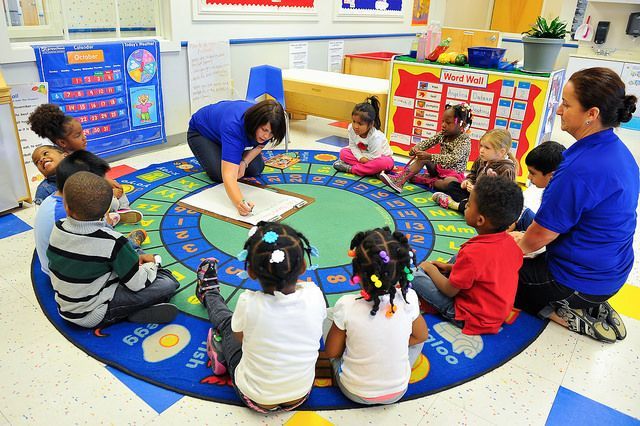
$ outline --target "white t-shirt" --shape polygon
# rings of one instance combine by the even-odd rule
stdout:
[[[386,315],[389,304],[389,296],[385,295],[380,298],[380,308],[375,316],[369,315],[374,303],[360,298],[357,294],[343,296],[337,301],[333,313],[334,317],[333,322],[340,329],[346,331],[346,347],[343,354],[340,375],[341,384],[350,392],[363,398],[373,398],[387,395],[405,390],[409,382],[411,371],[408,348],[413,322],[419,315],[419,303],[415,290],[407,289],[407,304],[398,288],[393,303],[398,309],[390,319]]]
[[[320,289],[313,282],[305,282],[297,285],[295,292],[287,295],[276,291],[271,295],[258,291],[246,291],[240,295],[232,319],[232,331],[243,332],[242,357],[235,371],[235,383],[241,392],[255,402],[268,405],[296,400],[306,395],[311,389],[315,375],[315,367],[322,334],[322,324],[326,314],[325,300]]]
[[[349,139],[349,147],[356,159],[360,160],[360,158],[365,157],[370,160],[378,158],[382,156],[392,156],[393,153],[384,133],[372,126],[365,138],[358,136],[353,129],[352,124],[349,124],[347,131]]]

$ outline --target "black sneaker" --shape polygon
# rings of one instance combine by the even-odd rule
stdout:
[[[602,302],[597,309],[597,318],[602,321],[604,321],[615,331],[617,340],[624,340],[627,335],[627,331],[623,321],[619,314],[614,310],[608,302]]]
[[[556,313],[567,322],[569,329],[580,334],[587,335],[599,341],[610,343],[614,343],[617,339],[616,333],[608,323],[592,316],[585,310],[581,309],[575,309],[563,307],[558,307]]]
[[[214,258],[207,258],[202,261],[197,270],[197,281],[195,291],[196,296],[203,306],[205,304],[205,292],[213,290],[218,290],[219,284],[216,265],[218,260]]]
[[[351,173],[351,166],[345,162],[341,160],[337,160],[337,161],[333,163],[333,168],[339,172],[347,173]]]
[[[135,323],[152,323],[159,324],[172,322],[178,314],[178,308],[174,305],[170,303],[160,303],[140,310],[128,316],[128,321]]]

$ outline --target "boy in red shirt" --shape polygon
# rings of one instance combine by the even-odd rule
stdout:
[[[518,284],[518,273],[523,261],[522,252],[511,236],[507,234],[506,229],[517,220],[523,207],[523,195],[516,183],[504,177],[485,176],[478,180],[470,197],[465,210],[465,222],[477,230],[478,235],[462,245],[458,254],[448,263],[425,261],[420,264],[414,275],[413,288],[419,296],[435,307],[444,318],[461,328],[464,334],[496,334],[512,309]]]

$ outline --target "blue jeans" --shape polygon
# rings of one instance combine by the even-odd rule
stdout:
[[[413,272],[414,278],[412,282],[412,287],[419,297],[423,299],[432,306],[448,321],[461,328],[463,327],[464,322],[455,319],[455,311],[454,298],[446,296],[436,286],[433,281],[421,268],[418,268]],[[455,257],[450,260],[451,264]]]

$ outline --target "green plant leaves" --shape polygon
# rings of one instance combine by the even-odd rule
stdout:
[[[549,38],[562,39],[570,31],[567,31],[567,23],[560,21],[559,17],[554,18],[550,23],[543,16],[538,16],[534,25],[528,31],[521,33],[531,37],[542,38]]]

